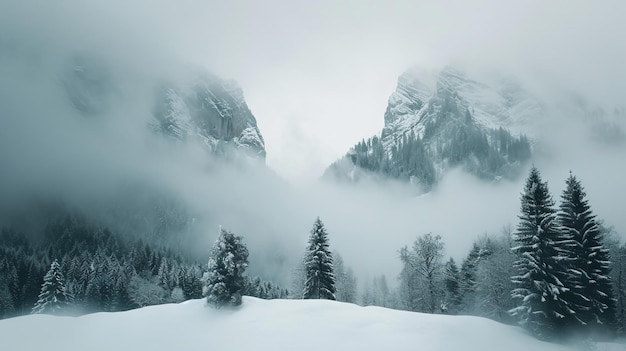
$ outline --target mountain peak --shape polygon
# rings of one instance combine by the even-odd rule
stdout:
[[[469,110],[478,124],[487,128],[504,128],[510,130],[513,134],[530,133],[527,125],[530,120],[545,115],[542,103],[525,90],[521,82],[515,78],[499,76],[488,81],[474,79],[462,70],[452,66],[448,66],[440,70],[429,70],[409,69],[399,77],[396,90],[389,99],[389,104],[385,116],[385,134],[419,128],[419,122],[424,116],[423,109],[432,98],[454,98],[460,110]]]
[[[153,114],[155,119],[152,127],[162,134],[169,136],[177,140],[197,139],[213,153],[228,155],[231,149],[241,150],[247,155],[264,161],[266,153],[264,140],[258,128],[256,120],[245,101],[243,91],[235,80],[223,80],[211,74],[200,74],[190,83],[166,83],[161,88]]]
[[[236,149],[255,159],[266,160],[265,143],[254,116],[245,101],[243,91],[236,81],[223,79],[203,69],[191,68],[175,79],[161,79],[156,87],[148,87],[147,95],[152,96],[139,107],[151,111],[152,118],[148,123],[150,128],[158,134],[180,141],[190,141],[194,140],[214,154],[229,157],[235,155],[231,152]],[[118,72],[112,69],[95,58],[85,55],[75,55],[61,76],[65,95],[73,108],[85,117],[95,117],[104,115],[118,104],[123,104]]]
[[[513,80],[496,79],[492,82],[477,81],[460,69],[450,66],[438,71],[411,69],[400,75],[396,89],[391,95],[384,116],[385,124],[380,135],[357,144],[347,155],[353,165],[369,174],[377,173],[418,183],[427,191],[447,170],[459,166],[478,177],[489,180],[516,177],[522,164],[530,157],[530,145],[521,128],[528,114],[542,115],[541,104]],[[359,178],[359,173],[344,160],[340,160],[326,173],[340,176],[347,171],[346,178],[352,181]]]

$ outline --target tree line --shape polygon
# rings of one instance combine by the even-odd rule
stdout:
[[[404,267],[400,274],[400,285],[394,297],[393,307],[419,312],[463,314],[483,316],[507,323],[518,323],[538,337],[545,339],[559,339],[575,333],[596,338],[608,337],[624,332],[626,327],[626,274],[626,244],[620,244],[610,228],[605,227],[594,215],[581,182],[572,174],[567,178],[560,205],[556,208],[547,184],[541,178],[539,171],[533,167],[526,181],[522,195],[519,222],[514,230],[508,226],[499,237],[484,236],[478,239],[459,267],[454,258],[444,261],[444,244],[440,236],[429,233],[418,237],[412,248],[402,247],[399,255]]]
[[[222,228],[210,254],[208,265],[186,260],[167,250],[139,241],[125,241],[105,229],[91,227],[79,218],[69,217],[46,226],[53,243],[33,244],[15,231],[3,229],[0,250],[0,314],[4,317],[27,313],[81,313],[99,311],[117,311],[149,305],[205,297],[208,303],[217,307],[240,304],[243,295],[265,298],[293,298],[334,300],[430,313],[462,314],[482,316],[506,323],[521,325],[541,339],[559,339],[572,332],[597,338],[623,334],[626,329],[626,244],[620,243],[612,229],[603,225],[594,215],[581,182],[572,174],[568,177],[558,208],[539,172],[534,166],[530,171],[522,192],[519,220],[515,228],[508,226],[497,236],[483,235],[476,240],[466,257],[458,264],[453,258],[445,259],[445,245],[440,235],[429,233],[419,236],[411,247],[405,246],[398,251],[402,266],[396,289],[390,289],[384,274],[364,282],[359,290],[354,272],[346,265],[338,252],[330,250],[328,231],[319,217],[314,221],[304,255],[293,270],[292,283],[289,290],[260,278],[246,276],[249,253],[242,237]]]
[[[328,168],[325,174],[343,181],[346,176],[341,164],[346,160],[371,174],[409,181],[428,191],[436,184],[440,175],[435,170],[439,167],[449,168],[458,167],[482,179],[491,180],[501,177],[513,179],[519,175],[521,168],[531,157],[531,144],[525,135],[514,136],[504,128],[489,129],[478,124],[469,109],[461,109],[450,92],[443,91],[429,104],[427,116],[420,134],[411,130],[398,135],[389,134],[385,128],[381,135],[362,140],[352,147],[345,157]]]
[[[243,238],[221,228],[220,234],[213,246],[208,265],[208,270],[204,278],[205,286],[204,293],[208,304],[218,308],[226,306],[236,306],[241,304],[243,295],[245,295],[245,271],[248,266],[248,251],[246,246],[243,242]],[[327,231],[319,216],[315,221],[311,231],[305,255],[299,267],[300,286],[295,290],[295,295],[289,296],[293,298],[337,300],[337,272],[340,276],[345,273],[336,270],[334,257],[329,248],[329,240]],[[341,295],[350,298],[348,292]],[[280,297],[289,297],[288,291],[284,291],[288,294]],[[340,257],[337,263],[342,264]]]
[[[36,312],[45,313],[55,312],[72,315],[103,311],[114,312],[163,303],[177,302],[202,297],[203,276],[207,270],[206,264],[181,255],[166,247],[138,239],[125,238],[107,229],[96,226],[79,216],[67,214],[64,218],[52,220],[46,224],[41,237],[37,240],[28,238],[24,233],[10,228],[3,228],[0,233],[0,319]],[[285,298],[289,293],[286,289],[258,277],[246,277],[244,294],[265,298]],[[45,277],[54,277],[58,282],[53,284],[57,292],[64,293],[50,296],[58,301],[58,305],[42,304],[48,295],[44,288],[51,283]]]

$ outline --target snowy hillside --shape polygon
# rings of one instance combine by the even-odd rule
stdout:
[[[204,300],[193,300],[178,304],[154,306],[126,312],[92,314],[76,318],[33,315],[0,321],[0,337],[4,350],[178,350],[182,349],[229,350],[361,350],[482,350],[532,351],[565,350],[570,348],[538,341],[517,328],[476,317],[432,315],[392,310],[378,307],[361,307],[356,305],[323,300],[263,300],[245,297],[241,308],[217,310],[207,307]],[[596,349],[605,351],[623,350],[625,345],[603,344]]]

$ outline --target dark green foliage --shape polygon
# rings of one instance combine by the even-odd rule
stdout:
[[[460,273],[454,259],[451,257],[444,267],[444,285],[446,293],[446,299],[448,306],[448,310],[452,309],[456,309],[461,303],[460,284]]]
[[[242,241],[242,237],[238,236],[221,228],[220,233],[212,249],[208,265],[208,270],[205,282],[205,295],[209,304],[217,308],[229,305],[236,306],[241,304],[241,299],[246,283],[246,279],[244,273],[248,265],[248,250]]]
[[[471,299],[475,290],[476,281],[476,277],[478,262],[480,258],[480,248],[475,241],[469,254],[463,261],[461,266],[459,286],[461,298],[467,304],[469,299]]]
[[[183,267],[180,272],[179,282],[185,299],[197,299],[202,297],[202,272],[200,267],[194,266],[188,267]]]
[[[522,166],[531,156],[531,146],[526,136],[522,135],[517,137],[502,128],[488,130],[477,124],[469,110],[459,111],[456,103],[451,101],[452,97],[442,94],[437,103],[429,107],[440,110],[424,122],[424,128],[421,137],[412,131],[396,137],[392,140],[393,135],[385,135],[384,140],[376,136],[356,144],[346,156],[351,163],[370,173],[408,181],[420,185],[424,190],[428,190],[436,184],[439,176],[434,165],[440,165],[445,168],[459,167],[483,179],[492,180],[499,177],[513,179],[517,177]],[[342,178],[340,162],[331,165],[326,174]]]
[[[519,275],[511,277],[515,287],[512,292],[513,297],[520,304],[512,310],[513,315],[517,317],[522,325],[536,335],[543,338],[552,338],[558,336],[571,322],[575,316],[570,303],[566,298],[567,286],[572,242],[560,232],[557,224],[553,201],[548,189],[547,183],[543,182],[537,169],[533,166],[527,179],[522,196],[520,220],[517,230],[514,235],[516,246],[511,249],[519,256],[514,265]]]
[[[385,167],[385,163],[389,163],[389,160],[385,154],[384,148],[379,137],[375,136],[367,140],[362,140],[353,147],[354,152],[349,154],[353,163],[366,170],[373,171],[377,171]]]
[[[289,297],[289,291],[277,285],[267,281],[263,281],[260,277],[256,277],[253,279],[247,278],[245,286],[243,291],[243,295],[255,297],[263,299],[285,299]]]
[[[429,145],[430,157],[434,160],[443,160],[447,166],[452,167],[460,166],[465,170],[481,178],[490,180],[500,176],[505,178],[514,179],[517,175],[521,166],[531,157],[531,148],[528,139],[523,135],[517,137],[513,136],[506,130],[502,128],[489,130],[477,125],[469,110],[465,110],[462,115],[459,111],[453,110],[448,113],[446,117],[438,117],[430,119],[425,125],[423,139],[425,144]],[[443,105],[452,104],[444,100]]]
[[[306,253],[304,266],[306,276],[303,294],[303,299],[323,299],[336,300],[335,293],[335,279],[332,254],[329,249],[328,235],[323,224],[319,217],[315,221],[310,236]]]
[[[595,330],[602,329],[606,330],[615,326],[615,315],[616,307],[612,283],[609,275],[610,271],[610,264],[609,251],[604,245],[602,233],[586,198],[586,194],[580,182],[571,173],[566,182],[566,188],[563,193],[560,208],[557,217],[562,231],[575,241],[575,245],[572,250],[573,254],[572,271],[575,272],[571,280],[569,293],[576,312],[577,320],[588,329]]]
[[[12,288],[15,292],[17,281],[17,273],[15,267],[9,267],[7,260],[2,260],[0,263],[0,318],[11,316],[14,312],[15,308],[15,302],[13,299],[14,293],[11,292]]]
[[[415,179],[417,183],[425,189],[430,189],[436,181],[436,174],[434,166],[425,146],[421,139],[412,133],[407,136],[403,136],[401,140],[391,149],[391,157],[388,168],[388,174],[395,178],[411,180]]]
[[[9,317],[29,313],[38,299],[44,277],[51,263],[50,257],[61,257],[60,263],[65,280],[66,292],[71,298],[68,302],[73,313],[105,311],[120,311],[147,305],[174,301],[157,282],[156,276],[163,262],[167,262],[170,292],[177,287],[183,288],[181,280],[177,278],[182,270],[194,271],[194,278],[185,281],[186,287],[182,294],[187,298],[201,298],[200,266],[156,245],[121,238],[121,235],[90,224],[80,216],[70,215],[50,220],[45,226],[40,239],[36,241],[31,239],[23,233],[7,228],[2,229],[0,236],[0,284],[0,313],[0,317]],[[153,292],[161,288],[159,294],[146,294],[139,290],[146,289]]]
[[[611,259],[611,272],[610,272],[612,283],[613,281],[616,300],[616,329],[617,333],[622,335],[626,333],[626,244],[620,244],[619,240],[617,240],[614,231],[610,228],[600,226],[601,232],[604,235],[612,239],[609,244]]]

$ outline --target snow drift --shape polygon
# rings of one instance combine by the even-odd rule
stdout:
[[[0,337],[4,350],[130,350],[141,349],[154,351],[187,349],[222,350],[361,350],[499,350],[516,351],[569,350],[570,348],[538,341],[519,329],[479,317],[434,315],[392,310],[378,307],[361,307],[356,305],[322,300],[267,300],[245,297],[240,308],[216,310],[207,306],[204,300],[193,300],[178,304],[154,306],[125,312],[92,314],[79,317],[60,317],[45,315],[32,315],[0,321]],[[598,344],[598,350],[624,350],[624,344]]]

